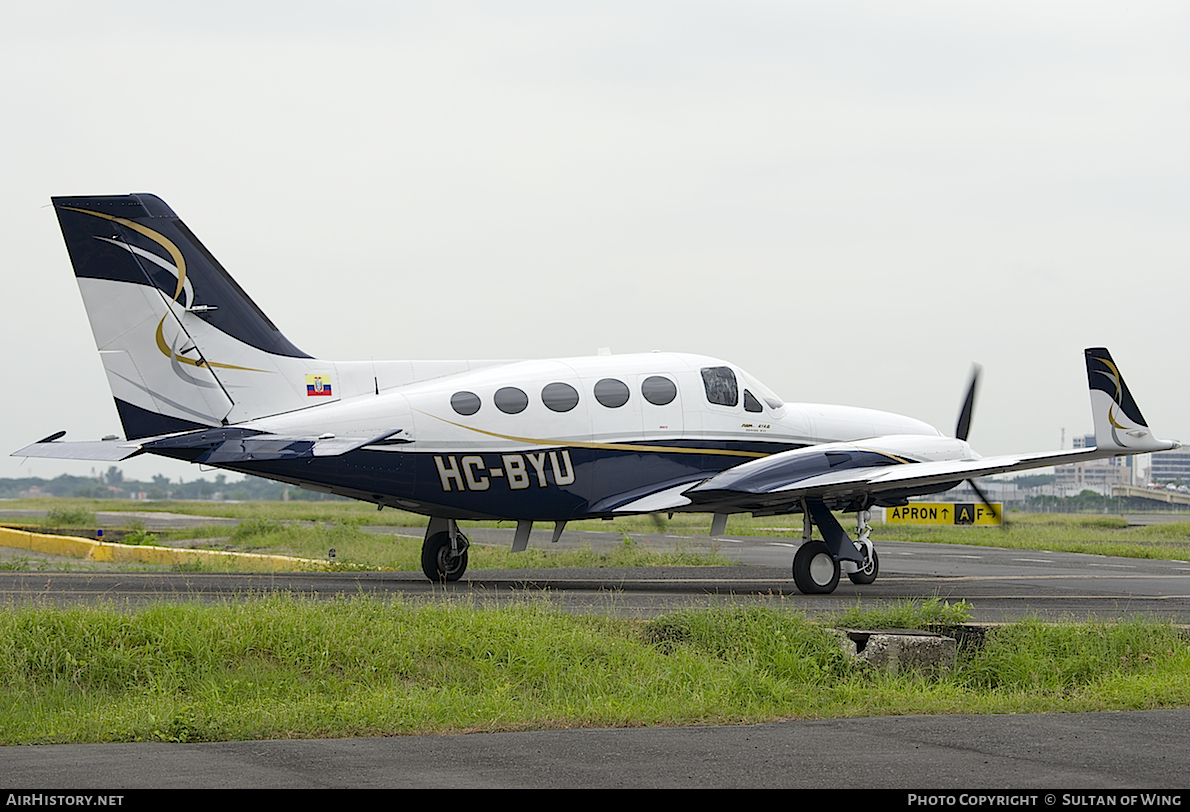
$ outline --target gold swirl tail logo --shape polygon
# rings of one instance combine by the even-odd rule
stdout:
[[[187,279],[186,262],[180,249],[170,240],[160,233],[129,219],[64,205],[64,209],[92,216],[119,224],[145,237],[162,247],[172,260],[173,264],[155,255],[131,245],[125,241],[100,237],[95,238],[124,249],[136,256],[143,257],[175,275],[177,284],[170,300],[172,304],[180,306],[179,299],[190,287]],[[268,372],[263,370],[211,361],[205,358],[195,345],[182,351],[187,353],[192,349],[199,353],[199,358],[190,358],[177,351],[177,335],[171,342],[165,339],[165,322],[174,313],[168,308],[155,331],[155,342],[159,351],[170,360],[171,366],[178,376],[187,383],[216,389],[215,385],[189,375],[182,369],[183,365],[196,368],[205,366],[212,371],[217,368],[255,372]],[[189,303],[193,305],[193,290],[189,294]]]

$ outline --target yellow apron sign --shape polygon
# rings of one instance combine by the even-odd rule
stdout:
[[[905,507],[885,508],[885,524],[953,525],[968,525],[997,526],[1001,524],[1002,504],[994,503],[990,506],[980,503],[913,503]]]

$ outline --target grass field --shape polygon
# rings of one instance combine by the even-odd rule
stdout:
[[[163,604],[131,612],[115,606],[67,609],[19,607],[0,612],[0,744],[123,741],[196,741],[391,735],[552,728],[750,723],[781,719],[901,714],[988,713],[1146,709],[1190,705],[1190,648],[1169,625],[1141,621],[1054,626],[1029,621],[992,630],[982,647],[962,650],[955,670],[944,676],[888,675],[843,656],[836,634],[792,611],[749,608],[680,611],[647,622],[566,614],[542,599],[502,608],[480,608],[465,602],[411,603],[355,597],[323,602],[276,595],[220,605]],[[855,610],[839,623],[927,627],[961,620],[965,607],[933,602],[897,606],[878,619]]]
[[[1125,517],[1093,514],[1018,514],[1008,513],[1005,528],[985,527],[949,527],[888,525],[879,530],[880,538],[924,542],[968,544],[972,545],[1096,554],[1127,557],[1190,560],[1190,516],[1185,517],[1186,521],[1129,527]]]

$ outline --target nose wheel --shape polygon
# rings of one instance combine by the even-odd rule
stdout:
[[[855,585],[868,585],[875,581],[879,571],[879,559],[873,544],[870,539],[871,528],[869,524],[870,514],[868,510],[857,511],[857,540],[853,543],[860,553],[863,560],[856,571],[848,573],[848,577]]]
[[[857,571],[848,573],[848,577],[854,584],[861,585],[872,584],[876,579],[879,572],[879,560],[875,549],[870,541],[866,540],[856,545],[863,556],[865,562]]]

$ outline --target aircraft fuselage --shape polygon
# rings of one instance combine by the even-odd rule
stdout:
[[[274,461],[239,463],[226,467],[386,505],[449,518],[509,518],[552,522],[621,512],[639,496],[698,481],[749,460],[812,445],[890,435],[941,436],[933,427],[912,418],[873,410],[826,405],[781,403],[769,389],[735,365],[704,356],[669,352],[498,363],[382,389],[377,374],[372,391],[242,425],[271,433],[370,437],[401,428],[393,440],[340,457],[308,460],[296,478],[293,464]],[[367,367],[350,370],[329,367],[325,375],[328,388],[366,388]]]

